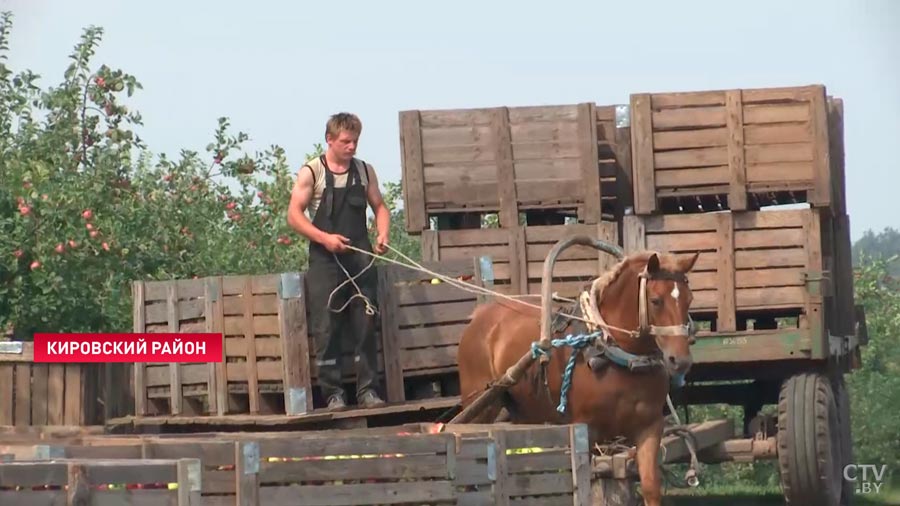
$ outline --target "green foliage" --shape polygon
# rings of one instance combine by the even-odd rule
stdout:
[[[896,268],[896,258],[869,258],[863,254],[860,267],[856,270],[855,293],[857,303],[864,304],[870,342],[862,351],[862,367],[847,377],[851,398],[855,460],[862,463],[885,464],[894,471],[895,479],[900,465],[900,424],[897,420],[897,413],[900,408],[900,281],[888,273],[892,267]]]
[[[896,255],[900,255],[900,232],[888,226],[881,232],[877,234],[871,230],[867,230],[861,238],[853,245],[852,252],[852,257],[854,265],[859,265],[861,257],[866,256],[870,258],[876,258],[885,259]],[[889,266],[889,271],[892,275],[896,276],[900,275],[900,263],[895,263]]]
[[[242,149],[249,137],[243,132],[232,133],[228,119],[221,118],[204,153],[184,149],[177,160],[154,155],[140,139],[141,115],[129,107],[129,100],[142,86],[132,74],[92,62],[104,31],[90,26],[75,46],[62,82],[45,90],[37,84],[39,76],[27,71],[15,72],[5,63],[13,16],[5,13],[0,21],[0,335],[14,329],[16,339],[30,339],[34,331],[123,331],[131,328],[130,282],[137,279],[182,279],[209,275],[270,273],[306,268],[306,247],[285,222],[293,179],[283,149],[277,146],[252,154]]]

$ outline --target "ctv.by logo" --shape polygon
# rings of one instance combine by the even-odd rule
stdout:
[[[849,464],[843,468],[843,476],[847,481],[856,483],[855,492],[859,494],[879,493],[882,486],[887,466],[885,465],[878,466],[869,464]]]

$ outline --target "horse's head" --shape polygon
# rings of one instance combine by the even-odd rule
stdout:
[[[689,315],[692,295],[687,279],[687,273],[691,271],[700,253],[678,256],[653,252],[646,252],[628,257],[615,269],[606,275],[597,279],[592,286],[590,297],[592,318],[599,322],[607,322],[609,326],[619,328],[610,331],[622,348],[628,351],[647,353],[659,349],[670,376],[682,378],[692,366],[690,346],[694,341],[695,329]]]

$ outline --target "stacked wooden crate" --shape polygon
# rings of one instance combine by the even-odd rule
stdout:
[[[625,252],[648,249],[674,253],[701,253],[689,280],[694,296],[692,316],[707,326],[701,335],[726,336],[725,346],[745,346],[756,335],[758,340],[745,354],[702,355],[699,360],[761,360],[787,358],[824,358],[829,352],[828,335],[848,335],[852,328],[852,274],[849,255],[849,226],[844,199],[842,101],[828,97],[823,86],[755,89],[631,95],[632,156],[634,171],[634,215],[625,216],[623,229]],[[800,337],[785,350],[784,331]]]
[[[618,242],[620,219],[631,199],[627,117],[621,108],[583,103],[571,105],[418,111],[405,111],[400,114],[404,205],[408,233],[421,236],[424,260],[441,261],[489,257],[494,266],[493,283],[498,292],[513,294],[540,293],[541,266],[548,249],[558,240],[570,234],[587,234]],[[572,251],[561,257],[556,278],[559,293],[570,293],[607,268],[612,259],[595,251]]]
[[[241,413],[276,413],[301,414],[312,408],[311,378],[316,378],[310,368],[302,274],[286,273],[279,275],[244,276],[222,276],[188,280],[154,281],[137,281],[133,284],[134,332],[222,332],[224,354],[223,361],[216,363],[135,363],[134,368],[135,413],[139,416],[156,415],[195,415]]]

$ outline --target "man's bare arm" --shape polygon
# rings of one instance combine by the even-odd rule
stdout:
[[[349,239],[336,234],[330,234],[321,230],[312,223],[305,213],[313,194],[313,178],[312,171],[307,167],[302,167],[299,172],[292,191],[287,213],[287,219],[289,226],[312,242],[321,244],[333,252],[339,252],[344,250],[343,244],[349,243]]]
[[[390,229],[390,212],[387,207],[380,191],[377,175],[373,167],[369,166],[369,182],[367,190],[368,201],[375,215],[375,222],[377,231],[377,235],[375,247],[376,253],[381,254],[385,253],[388,249],[384,246],[388,244]]]

